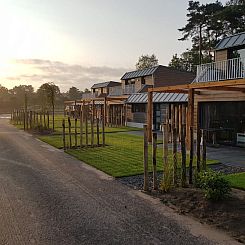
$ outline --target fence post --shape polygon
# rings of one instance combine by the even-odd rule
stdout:
[[[156,159],[157,155],[157,132],[153,132],[153,138],[152,142],[153,140],[152,149],[152,157],[153,173],[153,189],[156,190],[158,189],[157,178],[157,157]]]
[[[97,146],[99,146],[99,118],[96,118],[96,122],[97,134]]]
[[[66,134],[65,129],[65,119],[62,120],[63,134],[63,145],[64,151],[66,149],[66,145],[65,132]]]
[[[103,115],[102,120],[102,146],[105,147],[105,119]]]
[[[77,118],[75,118],[75,148],[77,148]]]
[[[33,124],[32,120],[33,114],[31,110],[30,112],[30,129],[34,128],[33,127]]]
[[[84,108],[82,104],[81,108],[80,117],[80,148],[84,147],[83,146],[83,116],[84,114],[83,110]]]
[[[189,169],[189,184],[192,184],[193,182],[193,165],[194,149],[194,130],[193,126],[190,126],[190,154]]]
[[[163,126],[163,172],[164,172],[165,167],[168,163],[168,142],[169,138],[168,131],[168,126],[166,122]]]
[[[181,144],[181,148],[182,162],[182,166],[181,183],[182,187],[185,187],[186,185],[186,126],[184,123],[182,126]]]
[[[144,154],[144,188],[143,186],[144,191],[148,191],[149,189],[149,185],[148,168],[148,138],[147,129],[147,125],[144,125],[144,150],[143,148]]]
[[[47,124],[48,130],[50,127],[50,121],[49,112],[47,110]]]
[[[177,184],[177,131],[176,127],[173,127],[172,130],[173,130],[172,135],[172,139],[173,141],[172,140],[173,154],[173,180],[175,187]]]
[[[94,145],[94,100],[92,100],[91,116],[91,147],[95,146]]]
[[[207,136],[206,131],[204,128],[202,131],[202,144],[203,142],[202,149],[202,169],[205,170],[206,170],[206,138]]]
[[[72,148],[72,144],[71,131],[71,120],[69,116],[68,118],[68,122],[69,136],[69,148]]]
[[[88,109],[86,105],[85,110],[85,130],[86,142],[86,146],[88,146]]]

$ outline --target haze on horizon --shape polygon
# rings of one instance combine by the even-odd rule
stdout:
[[[185,25],[188,1],[178,0],[167,1],[157,0],[152,1],[144,0],[125,1],[115,0],[102,1],[98,0],[70,0],[42,0],[12,0],[6,1],[0,0],[1,15],[0,20],[0,84],[8,88],[21,84],[32,84],[36,90],[43,82],[54,82],[64,91],[68,90],[71,86],[75,86],[82,90],[89,87],[95,82],[110,80],[119,81],[124,72],[135,69],[135,64],[139,56],[143,54],[156,54],[160,64],[167,65],[174,53],[182,53],[191,43],[178,41],[181,34],[177,29]],[[200,3],[212,2],[204,0]]]

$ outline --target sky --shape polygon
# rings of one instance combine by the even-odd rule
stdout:
[[[43,82],[53,82],[59,86],[62,91],[67,91],[70,87],[75,86],[81,90],[91,87],[93,83],[111,80],[119,81],[124,73],[135,69],[135,63],[142,54],[155,54],[162,65],[167,65],[175,53],[181,53],[191,46],[189,41],[178,41],[182,34],[177,30],[185,25],[188,1],[182,0],[92,0],[0,0],[0,84],[8,88],[21,84],[33,85],[36,90]],[[200,3],[214,2],[205,0]]]

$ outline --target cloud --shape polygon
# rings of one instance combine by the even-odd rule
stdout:
[[[67,64],[59,61],[55,61],[38,59],[18,59],[13,61],[14,65],[18,67],[22,67],[24,69],[19,69],[20,71],[15,75],[11,75],[5,78],[10,81],[19,81],[20,85],[24,80],[27,84],[31,84],[37,89],[42,83],[47,82],[53,82],[60,87],[61,91],[67,91],[71,86],[75,86],[82,90],[86,88],[90,88],[94,83],[99,82],[109,81],[110,80],[119,81],[121,77],[125,72],[130,70],[125,68],[116,68],[104,66],[93,66],[89,67],[78,65],[77,64],[73,65]]]

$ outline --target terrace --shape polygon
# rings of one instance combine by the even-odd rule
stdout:
[[[245,78],[245,58],[232,58],[234,59],[229,59],[221,61],[211,62],[213,63],[202,64],[197,66],[197,74],[196,78],[193,82],[203,82],[222,81],[227,80],[240,79]]]

